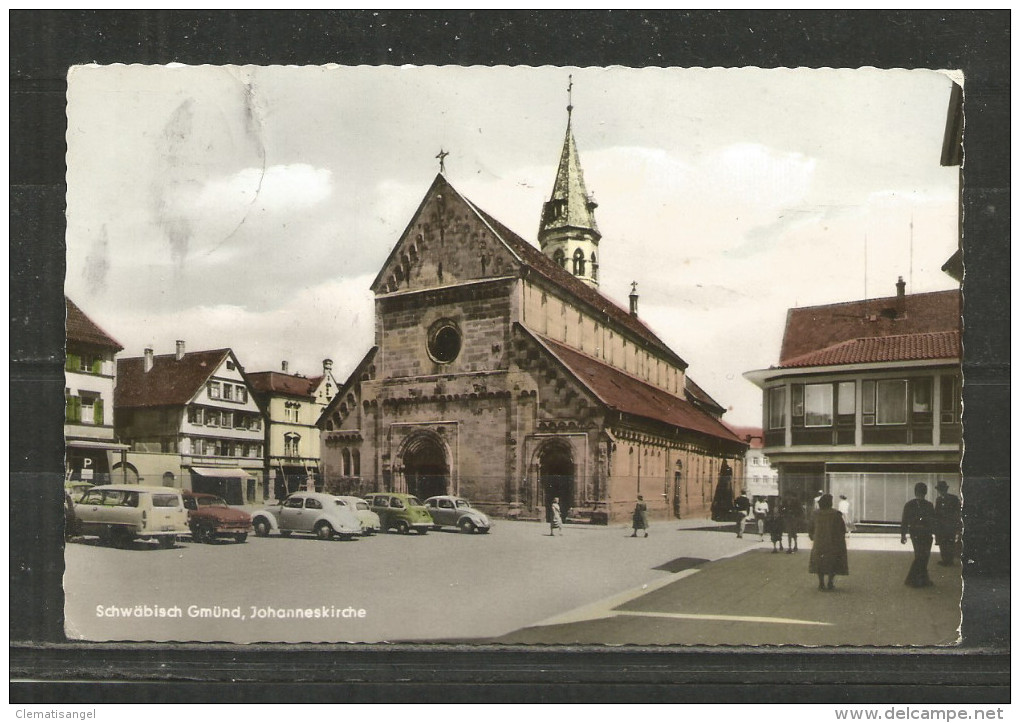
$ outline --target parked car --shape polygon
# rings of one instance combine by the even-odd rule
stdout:
[[[71,480],[65,482],[64,489],[70,495],[73,502],[79,501],[84,494],[94,486],[92,483],[78,480],[70,481]]]
[[[417,498],[410,494],[385,492],[366,495],[365,499],[370,506],[371,510],[379,516],[383,530],[394,529],[403,534],[408,534],[412,528],[419,534],[424,535],[431,529],[434,523],[427,510]]]
[[[189,534],[186,511],[180,490],[164,487],[129,485],[104,485],[90,488],[74,506],[74,513],[83,535],[98,535],[101,540],[124,546],[133,539],[156,540],[162,548],[170,548],[174,546],[178,535]]]
[[[248,534],[252,529],[252,518],[247,512],[231,507],[220,497],[210,494],[185,491],[183,495],[185,507],[188,511],[188,523],[194,542],[211,542],[218,537],[229,537],[240,543],[245,542]]]
[[[64,518],[65,523],[64,532],[64,537],[65,541],[69,540],[80,535],[80,525],[74,510],[74,503],[71,492],[65,489],[64,500]]]
[[[362,528],[360,522],[350,507],[342,503],[337,497],[323,493],[307,492],[299,492],[290,495],[278,504],[268,506],[252,515],[252,523],[256,536],[264,537],[275,531],[286,537],[295,532],[314,534],[325,541],[337,536],[343,539],[352,539],[361,534]]]
[[[380,516],[372,511],[368,503],[363,499],[357,497],[347,496],[338,496],[337,499],[345,506],[350,508],[358,519],[361,525],[363,535],[369,535],[382,531]]]
[[[490,519],[483,513],[473,508],[468,500],[460,497],[452,496],[435,496],[426,500],[425,505],[435,524],[434,528],[439,529],[443,526],[457,526],[461,531],[469,533],[477,531],[485,534],[493,527]]]

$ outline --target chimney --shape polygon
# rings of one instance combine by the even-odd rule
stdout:
[[[902,317],[905,313],[905,288],[906,284],[904,281],[902,276],[899,276],[896,285],[897,294],[896,297],[896,305],[895,305],[897,316]]]
[[[328,376],[331,373],[333,362],[332,360],[327,358],[322,361],[322,365],[323,371],[324,376]]]
[[[182,360],[185,355],[185,340],[176,340],[176,346],[175,359],[178,361]]]
[[[288,372],[289,366],[288,361],[284,360],[281,365],[282,370],[283,374]]]
[[[144,355],[143,368],[144,372],[148,372],[152,369],[153,365],[153,348],[149,347],[144,349]]]
[[[630,304],[630,314],[636,318],[638,315],[638,295],[636,291],[637,286],[637,282],[632,282],[632,289],[629,296]]]

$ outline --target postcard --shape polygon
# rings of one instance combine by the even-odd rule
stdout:
[[[960,166],[963,74],[936,70],[701,68],[85,65],[68,75],[65,632],[71,641],[426,642],[628,645],[943,646],[958,643],[961,614]]]

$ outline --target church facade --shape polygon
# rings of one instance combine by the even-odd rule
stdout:
[[[598,292],[601,235],[594,220],[595,203],[587,192],[569,121],[553,191],[542,210],[537,249],[463,196],[439,173],[371,286],[375,296],[375,343],[319,418],[324,486],[331,491],[359,494],[380,490],[409,492],[423,499],[436,494],[458,494],[492,515],[543,520],[554,497],[569,518],[597,522],[625,521],[642,494],[653,517],[698,517],[728,506],[733,499],[732,479],[742,479],[745,444],[720,421],[724,409],[689,378],[686,363],[639,319],[635,291],[626,310]]]

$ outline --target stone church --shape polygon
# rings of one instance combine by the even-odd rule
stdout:
[[[537,249],[459,193],[440,171],[371,286],[375,296],[375,343],[319,418],[324,485],[329,491],[359,494],[380,490],[411,492],[422,499],[438,494],[461,494],[492,515],[543,520],[554,496],[571,519],[605,523],[627,521],[640,493],[654,517],[706,517],[712,510],[714,497],[727,512],[733,496],[731,479],[742,479],[745,444],[720,421],[724,409],[688,377],[687,363],[639,319],[634,289],[627,310],[598,292],[601,236],[595,218],[596,204],[586,189],[568,112],[567,130],[551,196],[541,210]]]

